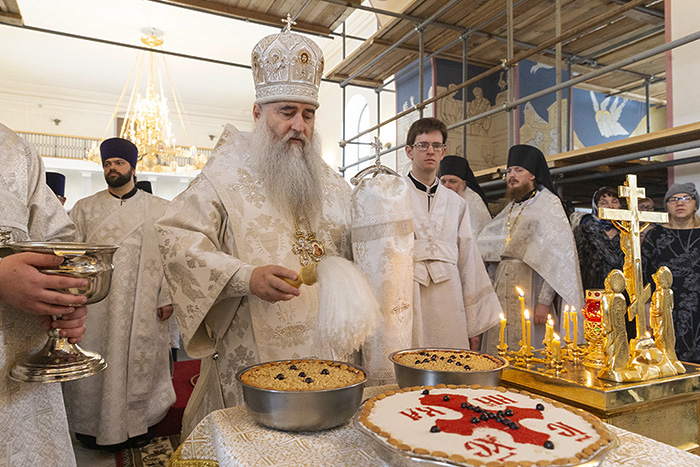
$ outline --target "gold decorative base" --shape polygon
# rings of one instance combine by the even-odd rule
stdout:
[[[639,382],[622,382],[606,381],[597,377],[598,369],[584,366],[565,359],[562,370],[556,373],[540,358],[544,352],[536,349],[533,364],[527,367],[512,365],[504,369],[502,376],[502,385],[530,391],[582,409],[597,416],[606,422],[619,427],[695,453],[700,453],[700,365],[684,363],[687,373]]]
[[[74,380],[95,375],[106,368],[107,364],[101,355],[81,349],[77,344],[70,344],[66,338],[49,337],[44,347],[38,352],[29,356],[25,360],[14,367],[10,374],[10,378],[16,381],[23,382],[48,383],[62,382]]]

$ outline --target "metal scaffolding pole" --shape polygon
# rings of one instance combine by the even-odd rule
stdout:
[[[507,58],[506,62],[512,61],[514,53],[513,34],[513,4],[512,0],[507,0],[507,36],[508,40],[507,45]],[[515,129],[517,125],[515,120],[516,116],[515,112],[509,112],[507,120],[508,143],[508,147],[512,147],[515,143]],[[507,91],[508,101],[514,100],[515,84],[514,73],[519,69],[514,66],[506,69],[507,74],[508,92]],[[504,62],[503,66],[505,67],[506,63]]]
[[[468,79],[468,43],[467,45],[468,36],[462,36],[462,80],[465,81]],[[462,119],[467,119],[467,105],[468,101],[467,96],[467,88],[462,89]],[[467,126],[465,125],[462,129],[462,152],[465,159],[467,158]]]
[[[423,42],[424,34],[424,29],[422,28],[418,29],[419,37],[419,104],[417,104],[419,112],[419,117],[423,118],[424,107],[422,104],[424,100],[424,40]]]

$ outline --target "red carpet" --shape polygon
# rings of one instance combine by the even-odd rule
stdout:
[[[181,425],[184,409],[193,390],[193,386],[191,383],[192,378],[199,374],[200,368],[200,360],[190,360],[186,361],[178,361],[174,363],[173,383],[177,399],[175,403],[170,409],[162,421],[157,424],[155,430],[155,437],[175,435],[179,435],[181,431]]]

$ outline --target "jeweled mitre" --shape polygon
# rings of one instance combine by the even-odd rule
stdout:
[[[285,101],[308,103],[318,107],[318,92],[322,76],[324,65],[323,53],[316,43],[304,36],[286,31],[264,37],[254,48],[251,55],[252,72],[256,91],[256,104]]]

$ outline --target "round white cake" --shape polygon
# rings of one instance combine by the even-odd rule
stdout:
[[[379,441],[398,449],[416,454],[448,459],[465,465],[512,466],[553,465],[574,465],[589,460],[612,442],[611,435],[599,419],[585,412],[546,398],[541,398],[522,391],[497,387],[437,385],[386,392],[368,400],[363,407],[359,420]]]

